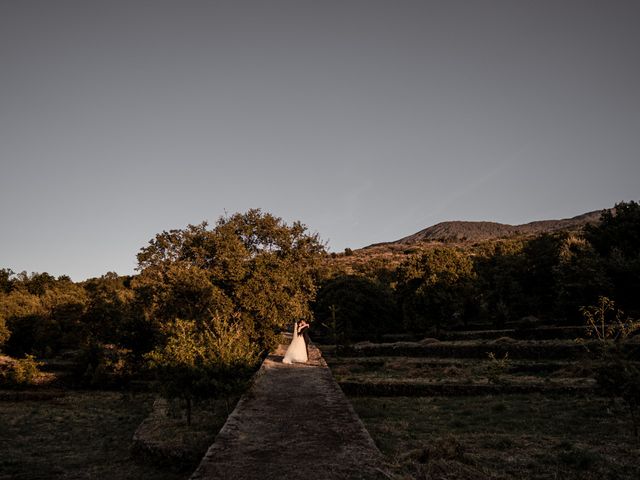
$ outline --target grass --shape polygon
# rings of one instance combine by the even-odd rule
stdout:
[[[398,357],[345,358],[326,357],[336,381],[379,382],[391,382],[462,384],[511,383],[545,386],[560,385],[593,386],[594,382],[583,368],[578,368],[579,362],[553,362],[515,361],[507,360],[502,366],[500,357],[496,360],[484,359],[422,359]]]
[[[188,474],[180,474],[136,462],[130,452],[133,434],[138,426],[150,412],[154,397],[146,393],[135,394],[95,391],[68,391],[64,397],[45,401],[4,401],[0,403],[0,480],[31,480],[58,479],[63,480],[95,478],[103,478],[113,480],[137,479],[160,480],[175,480],[188,478]]]
[[[194,404],[192,414],[192,423],[189,427],[186,421],[185,410],[179,401],[175,400],[171,402],[161,399],[155,401],[153,411],[142,423],[137,431],[138,443],[136,447],[141,455],[146,457],[154,463],[169,464],[174,468],[183,471],[194,471],[209,447],[214,441],[217,434],[226,421],[229,413],[234,409],[239,397],[231,397],[227,403],[224,399],[211,400]]]
[[[640,445],[632,436],[624,406],[599,397],[580,398],[563,396],[559,397],[534,394],[478,397],[351,397],[353,405],[381,450],[396,467],[400,478],[461,479],[481,478],[502,479],[635,479],[640,478]]]
[[[396,478],[433,480],[512,479],[554,480],[559,479],[608,480],[635,480],[640,478],[640,442],[633,435],[627,408],[621,403],[589,393],[557,395],[544,390],[551,385],[594,386],[594,381],[587,361],[551,358],[541,359],[506,358],[500,352],[494,357],[461,358],[457,356],[421,357],[404,356],[399,352],[393,356],[345,357],[325,356],[337,380],[381,384],[409,383],[474,384],[536,385],[539,393],[462,396],[384,396],[352,396],[350,400],[377,444],[393,467]]]

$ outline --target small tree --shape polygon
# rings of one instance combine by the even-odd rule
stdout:
[[[581,311],[586,323],[587,335],[597,341],[599,347],[601,358],[605,357],[613,352],[618,352],[622,346],[635,331],[640,330],[640,321],[625,316],[623,311],[616,308],[614,301],[606,297],[600,296],[596,306],[581,307]]]
[[[35,384],[40,374],[38,367],[43,364],[37,361],[33,355],[27,355],[22,359],[15,359],[8,357],[3,357],[0,363],[0,385],[10,387],[24,387]]]
[[[186,406],[187,424],[191,425],[191,413],[194,400],[220,396],[227,398],[231,394],[239,391],[245,387],[246,383],[259,360],[258,349],[250,340],[243,327],[236,317],[228,318],[214,316],[210,322],[203,323],[178,319],[170,323],[166,330],[166,342],[146,356],[159,381],[161,394],[168,399],[183,399]]]
[[[630,411],[635,437],[639,438],[640,380],[640,369],[637,361],[633,361],[629,346],[627,342],[634,332],[640,330],[640,321],[626,317],[622,311],[616,308],[614,301],[604,297],[599,297],[597,305],[582,308],[582,312],[586,321],[587,335],[596,341],[597,348],[589,350],[595,358],[595,378],[602,391],[609,396],[621,398],[626,404]]]

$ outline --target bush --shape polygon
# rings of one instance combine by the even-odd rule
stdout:
[[[621,398],[626,404],[629,410],[634,431],[636,438],[640,438],[640,369],[637,361],[634,361],[634,349],[629,347],[628,341],[631,336],[640,329],[640,321],[626,317],[622,311],[617,309],[613,301],[605,297],[600,297],[597,305],[583,308],[582,311],[585,318],[588,335],[596,339],[597,348],[589,350],[595,361],[595,378],[602,392],[606,395]]]
[[[96,342],[92,342],[82,352],[78,358],[76,371],[78,374],[83,385],[93,387],[123,387],[127,385],[133,376],[134,368],[134,359],[131,351],[112,344],[103,344]]]
[[[384,285],[361,276],[340,276],[330,280],[323,285],[319,291],[313,308],[316,321],[312,327],[314,332],[325,335],[330,334],[343,344],[347,344],[354,340],[369,339],[367,340],[379,339],[381,334],[392,331],[398,327],[394,323],[396,316],[396,306],[391,291]]]
[[[150,367],[156,374],[159,382],[161,394],[169,400],[176,399],[184,400],[187,411],[187,424],[191,424],[191,412],[192,402],[201,399],[216,397],[227,397],[244,389],[260,358],[257,345],[251,342],[242,324],[234,317],[228,319],[214,316],[210,322],[202,324],[197,322],[177,319],[169,325],[166,332],[167,338],[163,346],[158,347],[146,356]]]
[[[6,324],[6,323],[5,319],[1,316],[0,317],[0,348],[2,347],[9,337],[10,336],[10,332]]]
[[[36,361],[34,356],[30,355],[26,355],[24,359],[15,359],[8,357],[2,357],[0,364],[0,385],[10,387],[22,387],[36,384],[35,383],[40,374],[38,367],[42,364]]]

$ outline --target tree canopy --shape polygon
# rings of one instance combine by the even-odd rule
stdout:
[[[147,319],[160,334],[163,324],[177,318],[205,322],[215,315],[227,318],[233,316],[242,322],[252,341],[256,342],[262,350],[274,346],[275,333],[297,319],[311,317],[310,303],[315,297],[316,289],[313,273],[324,247],[316,234],[310,234],[300,221],[288,226],[282,219],[256,209],[242,214],[221,217],[212,229],[206,222],[179,230],[165,231],[157,235],[138,254],[140,274],[132,284]]]

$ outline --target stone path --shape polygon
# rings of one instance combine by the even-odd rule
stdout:
[[[288,365],[280,363],[286,347],[281,346],[264,361],[249,391],[244,395],[209,449],[191,480],[216,480],[220,479],[239,480],[302,479],[306,480],[353,479],[388,479],[382,456],[350,404],[335,381],[320,352],[314,345],[309,346],[309,363]]]

